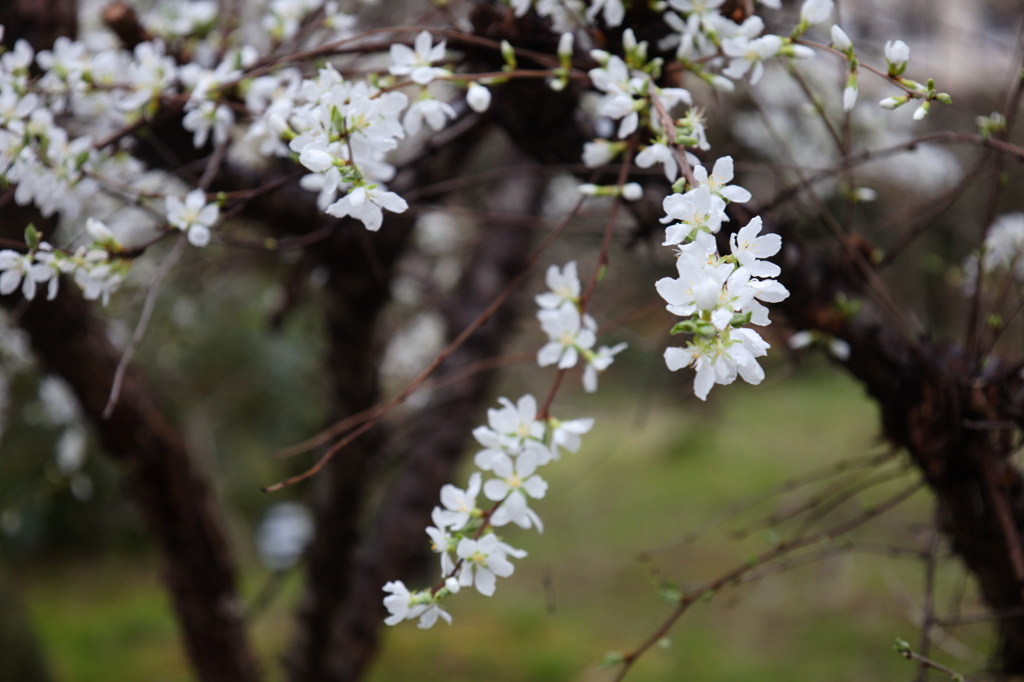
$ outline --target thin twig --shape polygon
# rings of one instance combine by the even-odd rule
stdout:
[[[975,363],[976,368],[980,366],[981,354],[975,353],[980,345],[979,341],[982,293],[985,271],[979,267],[975,289],[971,296],[968,320],[965,336],[965,355]],[[1018,44],[1018,57],[1004,105],[1005,127],[993,135],[996,139],[1006,140],[1013,129],[1019,104],[1024,91],[1024,81],[1021,77],[1021,73],[1024,68],[1024,45]],[[1000,197],[1003,191],[1002,172],[1005,165],[1005,156],[992,153],[992,169],[989,194],[981,223],[980,243],[985,243],[997,211]],[[1024,32],[1024,25],[1020,31]]]
[[[681,539],[670,544],[643,551],[638,555],[641,560],[645,560],[656,554],[664,552],[696,542],[711,531],[745,511],[774,498],[810,485],[831,479],[864,468],[873,468],[894,456],[895,451],[888,451],[882,454],[847,459],[786,480],[753,498],[739,502],[699,529],[688,533]]]
[[[897,305],[890,291],[881,280],[877,271],[860,250],[852,246],[848,238],[844,235],[842,226],[832,214],[823,200],[815,193],[811,193],[811,201],[814,205],[812,214],[823,222],[844,253],[850,263],[864,279],[867,291],[878,306],[887,316],[889,321],[898,329],[909,344],[916,346],[919,340],[925,333],[923,326],[916,316]],[[767,128],[783,150],[788,150],[788,145],[783,142],[783,138],[771,123],[765,106],[755,93],[751,92],[751,100],[763,119]],[[793,169],[800,181],[805,182],[806,178],[800,166],[794,162]]]
[[[905,659],[915,661],[919,663],[922,670],[934,669],[947,675],[956,682],[970,682],[966,677],[954,670],[923,655],[913,651],[910,647],[908,643],[901,639],[897,639],[895,647],[897,653]]]
[[[925,581],[923,601],[923,613],[919,645],[922,659],[926,659],[930,655],[931,633],[936,624],[935,611],[935,582],[940,533],[940,525],[939,512],[937,506],[934,520],[930,530],[930,535],[925,564]],[[927,682],[927,671],[928,667],[924,660],[919,660],[919,667],[915,682]]]
[[[311,477],[317,473],[341,450],[379,422],[381,418],[401,404],[431,376],[443,362],[477,330],[490,319],[520,285],[541,257],[578,212],[583,202],[582,196],[570,212],[564,217],[528,260],[523,270],[509,283],[487,308],[438,354],[425,369],[400,392],[365,422],[342,438],[325,452],[312,467],[299,474],[262,488],[263,492],[273,492]]]
[[[663,639],[675,624],[691,607],[705,596],[736,582],[751,572],[779,558],[802,548],[833,539],[850,531],[894,508],[924,487],[924,483],[920,481],[910,485],[877,505],[869,508],[861,515],[810,535],[781,542],[773,548],[721,575],[701,588],[684,594],[679,600],[675,608],[656,630],[633,651],[622,656],[621,668],[614,680],[618,682],[624,678],[642,655]]]
[[[115,407],[119,397],[127,368],[135,350],[141,342],[152,315],[161,285],[165,277],[183,252],[186,241],[186,235],[181,233],[167,257],[161,265],[147,292],[142,311],[132,336],[121,357],[117,366],[107,403],[102,413],[103,419],[109,419]]]

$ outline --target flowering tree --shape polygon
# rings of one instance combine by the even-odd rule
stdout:
[[[1005,103],[970,132],[915,133],[911,127],[953,100],[929,78],[911,80],[909,45],[895,37],[864,45],[831,1],[727,0],[648,2],[553,0],[440,4],[398,21],[359,3],[292,0],[159,3],[154,10],[53,0],[51,6],[8,3],[0,11],[5,49],[0,58],[0,174],[5,182],[0,222],[0,290],[10,323],[26,332],[40,364],[67,382],[106,448],[123,466],[129,490],[166,558],[167,580],[192,662],[202,680],[256,680],[258,675],[237,605],[233,563],[209,485],[133,359],[169,269],[199,250],[300,252],[288,297],[298,298],[309,271],[324,272],[326,356],[335,420],[307,449],[323,446],[312,468],[265,488],[270,493],[308,480],[319,488],[299,628],[287,665],[292,680],[355,680],[372,658],[379,626],[452,621],[445,604],[469,591],[489,596],[527,554],[513,545],[509,527],[544,529],[536,503],[550,492],[543,469],[581,448],[594,420],[558,409],[558,389],[573,375],[592,393],[627,344],[607,342],[595,318],[616,235],[659,244],[671,269],[650,276],[649,293],[676,318],[663,360],[704,401],[715,385],[764,380],[763,359],[777,343],[820,346],[863,384],[880,406],[884,436],[906,451],[934,495],[943,532],[1000,618],[999,664],[1009,673],[1024,673],[1024,487],[1011,460],[1024,413],[1021,362],[1000,359],[1001,333],[1016,323],[1024,223],[1003,180],[1006,161],[1024,159],[1024,149],[1009,141],[1022,90],[1019,77],[1007,89]],[[939,221],[936,217],[980,185],[989,196],[962,231],[967,314],[962,343],[929,336],[886,285],[883,271]],[[576,214],[597,202],[609,209],[599,248],[545,268],[547,290],[534,298],[543,341],[535,359],[553,378],[527,395],[500,398],[478,425],[494,369],[478,368],[500,352],[522,307],[512,296]],[[577,180],[557,225],[540,244],[509,217],[475,222],[473,244],[456,251],[443,231],[429,247],[429,205],[443,205],[495,127],[510,141],[483,202],[495,216],[513,209],[539,220],[551,195],[545,174],[514,175],[512,163],[559,169]],[[458,261],[458,277],[434,282],[444,343],[395,338],[393,352],[425,358],[394,396],[381,400],[381,326],[402,259],[417,251]],[[909,161],[915,174],[951,167],[958,180],[942,186],[881,250],[860,209],[885,179],[883,164],[932,142]],[[407,446],[378,506],[369,491],[384,479],[376,454],[388,437],[382,421],[403,404],[409,411]],[[120,348],[111,342],[103,309],[126,285],[147,290],[133,334]],[[777,167],[779,184],[738,174],[746,146]],[[429,584],[409,586],[429,545],[440,568]],[[477,469],[463,486],[453,474],[467,446]],[[969,147],[966,173],[940,144]],[[426,402],[411,399],[436,374],[456,378],[434,386]],[[808,535],[781,545],[766,561],[820,539]],[[616,660],[623,676],[651,642]],[[663,634],[696,598],[689,592],[657,635]],[[774,313],[785,315],[789,333],[765,333]],[[154,260],[149,281],[132,281],[142,262]],[[906,490],[864,516],[873,517],[908,496]]]

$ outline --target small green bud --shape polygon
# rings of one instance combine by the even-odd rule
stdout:
[[[504,70],[508,71],[517,69],[517,62],[514,49],[510,43],[506,40],[501,40],[501,53],[505,63]]]
[[[39,248],[41,237],[41,235],[34,224],[30,223],[26,228],[24,234],[25,241],[31,250],[35,250]]]
[[[670,334],[675,335],[686,333],[689,334],[697,334],[697,326],[695,322],[691,320],[685,320],[678,323],[670,330]]]
[[[665,581],[658,587],[658,595],[666,601],[670,603],[678,603],[682,598],[683,594],[681,589],[672,581]]]
[[[747,312],[742,314],[734,314],[730,323],[730,326],[737,328],[743,327],[749,323],[752,317],[752,312]]]
[[[612,668],[621,665],[625,660],[625,656],[619,652],[608,652],[598,664],[599,667],[605,669]]]
[[[344,116],[336,105],[331,105],[330,110],[329,109],[332,128],[338,131],[344,131],[346,127]]]

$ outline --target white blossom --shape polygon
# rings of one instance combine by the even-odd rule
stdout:
[[[843,109],[848,112],[852,110],[856,103],[858,95],[858,88],[854,85],[847,85],[844,90],[843,95]]]
[[[750,82],[753,86],[759,81],[764,71],[764,60],[778,55],[783,46],[782,38],[776,35],[769,34],[752,39],[740,36],[723,40],[722,48],[726,55],[732,58],[727,68],[722,70],[722,74],[738,80],[750,72]]]
[[[467,103],[474,112],[481,113],[485,112],[490,107],[491,99],[491,92],[487,87],[474,82],[469,85],[466,97]]]
[[[10,249],[0,251],[0,294],[8,295],[14,292],[21,284],[22,294],[26,299],[32,300],[35,296],[37,285],[51,280],[56,281],[54,271],[45,265],[34,261],[33,254],[21,254]],[[53,294],[56,295],[56,288],[52,287]]]
[[[499,526],[511,522],[523,528],[535,527],[543,533],[543,526],[539,517],[528,507],[525,495],[538,499],[544,497],[548,486],[542,478],[534,473],[537,467],[545,463],[537,450],[528,450],[513,460],[509,458],[497,458],[493,464],[493,472],[497,478],[488,480],[483,487],[484,495],[494,501],[503,501],[491,517],[492,525]]]
[[[448,103],[432,98],[423,98],[413,103],[407,110],[403,118],[403,124],[408,135],[414,135],[421,129],[424,122],[435,132],[443,129],[447,123],[448,119],[456,118],[456,112]]]
[[[838,25],[838,24],[834,24],[831,28],[831,36],[833,45],[839,50],[845,52],[851,49],[853,45],[851,40],[844,30]]]
[[[601,12],[605,24],[610,27],[616,27],[621,24],[625,16],[625,9],[622,0],[592,0],[590,6],[587,11],[586,16],[589,21],[593,21],[596,16]]]
[[[374,188],[359,186],[326,208],[326,213],[339,218],[350,216],[362,222],[367,230],[374,231],[379,230],[383,221],[382,208],[397,213],[404,212],[408,207],[407,202],[395,193]]]
[[[765,374],[755,358],[764,356],[769,345],[754,331],[747,329],[736,329],[727,337],[716,336],[710,339],[699,337],[685,348],[675,347],[666,349],[665,358],[668,368],[673,371],[692,366],[696,371],[694,386],[695,395],[704,401],[714,384],[731,384],[738,375],[750,384],[760,384]]]
[[[674,181],[678,175],[678,164],[676,160],[674,151],[666,145],[662,143],[655,143],[646,147],[636,156],[635,161],[636,165],[641,168],[649,168],[654,165],[660,163],[663,165],[666,178],[670,182]]]
[[[577,452],[581,446],[582,436],[589,432],[595,423],[593,418],[580,418],[575,420],[560,421],[555,424],[552,434],[552,451],[556,458],[560,454],[558,448],[562,447],[572,452]]]
[[[433,597],[428,591],[416,592],[410,592],[402,581],[392,581],[384,585],[384,591],[390,594],[384,598],[384,604],[390,614],[385,620],[385,624],[394,625],[405,620],[419,618],[418,627],[425,629],[432,627],[439,617],[451,624],[451,616],[436,604]]]
[[[464,491],[448,483],[443,486],[440,493],[440,499],[444,509],[435,513],[434,520],[439,526],[456,530],[463,528],[470,520],[476,511],[476,499],[481,487],[481,475],[476,472],[470,476],[468,487]]]
[[[174,195],[166,196],[165,209],[168,223],[172,226],[185,232],[190,243],[198,247],[205,247],[210,242],[210,228],[216,223],[219,216],[219,209],[216,203],[207,203],[204,192],[200,188],[188,193],[183,203],[180,198]]]
[[[778,253],[781,248],[781,237],[776,234],[769,234],[757,237],[762,228],[762,222],[760,216],[754,216],[747,225],[731,236],[730,242],[732,254],[742,266],[746,267],[754,277],[775,277],[782,271],[777,265],[759,259],[768,258]]]
[[[885,45],[884,51],[886,59],[890,66],[898,68],[905,66],[909,59],[910,50],[908,45],[902,40],[897,40],[893,41],[887,41]]]
[[[541,310],[538,314],[543,331],[548,334],[549,342],[542,347],[538,353],[537,359],[539,366],[543,367],[554,364],[560,369],[572,368],[577,364],[580,351],[590,349],[596,341],[596,323],[589,315],[581,314],[574,308],[564,306],[556,310]]]
[[[498,399],[502,409],[488,409],[488,426],[480,426],[473,430],[473,436],[485,448],[475,456],[475,462],[478,467],[486,471],[492,469],[494,460],[498,458],[521,455],[528,447],[545,449],[540,441],[544,434],[544,424],[536,419],[538,407],[536,400],[531,394],[523,395],[516,404],[504,397]]]
[[[434,63],[444,59],[446,42],[442,41],[436,45],[432,45],[432,37],[429,31],[423,31],[417,35],[412,49],[406,45],[395,43],[390,48],[390,54],[392,62],[388,71],[394,75],[408,75],[413,82],[419,85],[426,85],[436,78],[450,75],[449,71],[443,68],[430,66]]]
[[[621,143],[612,143],[607,140],[600,139],[584,143],[584,148],[582,158],[584,165],[590,168],[595,168],[606,164],[613,160],[621,149]]]
[[[548,267],[545,277],[545,281],[550,290],[535,297],[536,302],[542,309],[554,310],[569,305],[574,308],[578,304],[581,291],[581,286],[577,272],[577,266],[575,261],[569,261],[562,269],[553,264]]]
[[[525,552],[514,550],[501,543],[496,535],[488,534],[477,540],[463,538],[456,549],[457,556],[463,560],[458,582],[463,586],[473,586],[484,596],[493,596],[496,585],[496,577],[508,577],[514,572],[514,567],[508,559],[509,554],[517,558],[525,556]]]
[[[663,199],[663,207],[667,215],[661,222],[679,221],[671,224],[666,228],[666,238],[662,245],[670,246],[693,242],[697,243],[704,252],[712,252],[716,249],[713,235],[719,231],[725,218],[723,201],[713,198],[707,185],[703,185],[685,194],[673,194]]]
[[[833,0],[805,0],[801,7],[800,15],[802,21],[809,25],[814,25],[822,23],[828,19],[832,14],[834,7]]]
[[[734,179],[734,168],[732,156],[727,156],[718,159],[715,163],[710,177],[703,165],[694,166],[693,173],[699,187],[706,187],[713,196],[732,202],[744,203],[751,199],[751,193],[742,187],[727,184]]]
[[[605,93],[599,100],[597,106],[597,113],[613,120],[621,120],[617,134],[619,138],[625,138],[637,129],[639,123],[638,104],[637,96],[645,97],[649,78],[646,74],[632,74],[624,61],[616,55],[609,55],[603,67],[592,69],[589,74],[594,87]]]

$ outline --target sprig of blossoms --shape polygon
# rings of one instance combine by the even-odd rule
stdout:
[[[664,200],[667,226],[665,244],[676,248],[678,277],[660,279],[655,286],[670,312],[683,318],[672,330],[673,334],[687,333],[693,336],[686,346],[668,348],[665,353],[666,364],[672,372],[689,366],[696,370],[694,389],[696,396],[705,400],[713,384],[731,384],[738,375],[751,384],[759,384],[765,375],[756,359],[765,355],[769,346],[756,331],[746,328],[748,324],[763,326],[771,323],[764,302],[778,302],[788,297],[788,290],[772,278],[780,273],[778,266],[765,260],[780,251],[781,241],[777,234],[761,235],[762,221],[757,216],[730,238],[730,254],[720,256],[714,235],[726,219],[725,208],[729,201],[747,201],[751,197],[747,190],[729,183],[733,178],[732,158],[725,157],[717,161],[710,176],[701,165],[693,169],[697,186],[684,193],[673,194]]]
[[[496,530],[511,524],[543,531],[541,519],[531,507],[529,501],[544,498],[548,484],[536,471],[559,457],[559,448],[578,451],[584,434],[592,428],[593,419],[560,421],[552,417],[538,419],[536,398],[525,394],[515,402],[505,398],[499,399],[500,408],[488,410],[488,424],[477,427],[472,434],[482,447],[473,459],[480,470],[472,474],[465,489],[447,483],[440,491],[440,503],[431,513],[433,525],[425,529],[440,564],[441,580],[435,588],[411,592],[401,580],[386,583],[384,603],[390,614],[384,622],[390,626],[406,620],[418,620],[420,628],[429,628],[440,618],[450,623],[452,617],[439,606],[444,599],[466,587],[472,587],[483,596],[492,596],[496,590],[497,579],[514,574],[513,559],[523,559],[527,552],[508,545]],[[477,501],[481,493],[494,504],[485,509]]]
[[[514,402],[506,397],[498,398],[499,407],[488,409],[488,423],[477,427],[472,434],[481,447],[473,459],[478,470],[471,474],[465,489],[447,483],[440,491],[440,503],[431,513],[432,525],[426,529],[434,553],[438,555],[442,579],[435,588],[410,592],[401,580],[386,583],[384,603],[390,614],[385,622],[390,625],[418,618],[420,627],[431,627],[439,617],[451,623],[450,615],[440,607],[441,600],[470,585],[486,597],[494,594],[498,578],[514,574],[512,559],[525,558],[526,552],[506,544],[497,530],[511,524],[543,532],[543,521],[530,504],[545,497],[549,487],[538,470],[560,457],[561,450],[579,451],[582,437],[592,429],[595,420],[586,418],[563,421],[549,415],[540,415],[535,397],[527,393]],[[581,286],[575,261],[562,267],[551,265],[545,275],[549,290],[536,296],[540,320],[550,339],[538,355],[541,366],[558,363],[562,369],[576,365],[581,357],[585,358],[584,385],[587,391],[596,390],[597,374],[607,368],[625,344],[593,350],[595,323],[580,309]],[[485,510],[476,502],[481,494],[493,503]]]
[[[538,352],[537,359],[539,366],[544,367],[557,364],[559,369],[568,369],[576,366],[581,358],[584,362],[583,385],[587,392],[596,392],[598,374],[609,367],[617,354],[626,348],[626,343],[621,343],[612,347],[602,346],[595,350],[597,324],[590,315],[582,311],[580,295],[581,289],[574,260],[561,268],[556,265],[549,266],[546,275],[546,282],[551,290],[535,297],[540,309],[537,314],[542,329],[548,336],[548,341]]]
[[[652,111],[654,106],[653,98],[657,97],[669,109],[680,103],[692,104],[692,97],[687,89],[657,86],[654,81],[661,72],[662,62],[660,58],[648,59],[646,41],[638,42],[630,28],[623,33],[625,59],[601,50],[592,50],[591,55],[600,66],[590,70],[589,75],[594,87],[604,93],[597,101],[596,110],[598,114],[612,120],[620,121],[616,137],[625,138],[638,129],[642,121],[655,121]]]
[[[384,160],[386,153],[397,146],[397,140],[405,136],[405,129],[398,117],[408,104],[406,95],[398,91],[384,93],[364,82],[348,82],[330,65],[321,70],[315,80],[304,80],[298,89],[297,102],[286,121],[278,120],[276,126],[291,138],[289,147],[303,166],[312,172],[301,180],[304,187],[319,192],[318,203],[324,211],[337,217],[351,216],[363,222],[367,229],[374,231],[380,228],[384,209],[402,213],[407,207],[405,200],[381,186],[394,176],[395,168]]]
[[[0,295],[12,294],[20,287],[22,295],[29,300],[34,299],[41,285],[46,284],[48,301],[57,296],[61,274],[69,275],[81,289],[86,300],[100,300],[106,305],[111,294],[119,288],[132,263],[119,255],[123,248],[106,225],[90,217],[85,227],[93,242],[88,246],[81,246],[73,252],[64,251],[41,239],[41,235],[30,224],[25,233],[28,250],[24,253],[9,249],[0,251]]]

